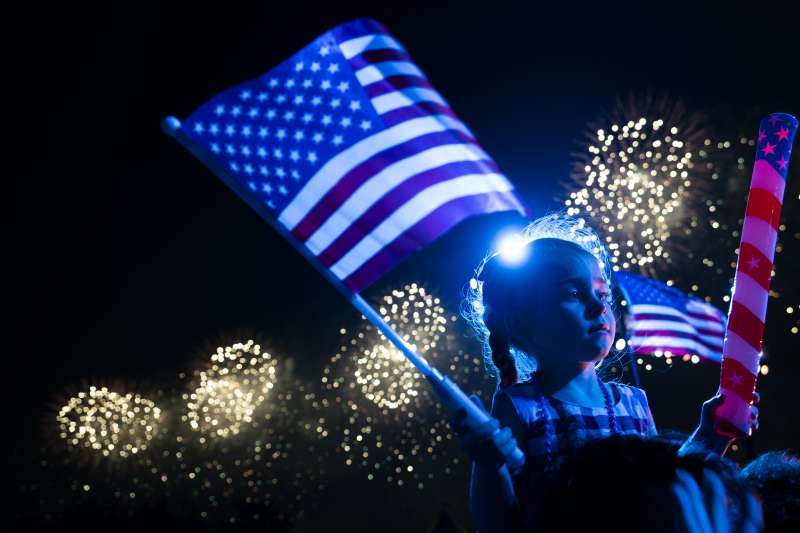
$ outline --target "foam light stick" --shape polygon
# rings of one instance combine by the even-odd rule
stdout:
[[[721,370],[720,391],[724,396],[724,403],[716,409],[716,433],[735,438],[751,434],[751,409],[759,368],[771,276],[791,148],[798,125],[797,119],[790,114],[774,113],[761,120],[756,155],[742,232],[724,343]]]

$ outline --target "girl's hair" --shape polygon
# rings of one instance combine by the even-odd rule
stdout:
[[[522,291],[529,292],[536,276],[532,274],[537,265],[535,250],[550,249],[554,246],[567,247],[593,255],[598,261],[601,274],[611,293],[611,272],[606,249],[596,234],[582,219],[569,216],[559,212],[546,215],[529,223],[521,232],[521,244],[528,248],[526,260],[522,264],[506,265],[495,258],[504,251],[489,252],[476,269],[474,275],[465,289],[460,312],[470,325],[481,343],[484,366],[488,374],[497,378],[499,388],[527,379],[536,369],[535,354],[528,354],[512,343],[507,323],[508,318],[518,313],[515,295]]]

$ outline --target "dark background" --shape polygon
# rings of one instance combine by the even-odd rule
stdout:
[[[764,23],[730,7],[608,12],[575,5],[567,11],[537,5],[471,8],[462,4],[378,4],[367,7],[344,7],[336,3],[164,3],[160,6],[110,3],[106,5],[57,8],[36,4],[11,15],[10,72],[5,81],[14,93],[5,100],[12,191],[6,304],[4,440],[12,479],[38,458],[44,412],[68,390],[100,378],[133,384],[168,378],[187,365],[206,341],[241,331],[258,331],[271,340],[277,352],[296,355],[299,372],[313,378],[338,343],[338,328],[358,318],[354,311],[302,258],[193,157],[159,130],[160,119],[169,114],[183,117],[216,92],[266,71],[336,24],[364,15],[378,19],[390,29],[539,214],[554,207],[585,123],[613,105],[617,96],[648,90],[667,91],[693,109],[706,110],[754,136],[753,110],[799,112],[796,36],[773,7]],[[367,296],[397,282],[423,280],[436,290],[451,311],[456,311],[459,290],[499,229],[513,218],[498,214],[465,223],[429,249],[407,261]],[[799,446],[800,440],[791,378],[800,372],[797,336],[773,333],[767,320],[771,374],[762,380],[762,428],[753,443],[755,451]],[[700,402],[716,389],[716,366],[685,365],[643,377],[659,426],[687,431],[695,424]],[[328,518],[329,527],[385,527],[386,516],[352,523],[344,503]],[[442,500],[466,500],[466,486],[462,494],[442,495]],[[800,230],[796,215],[784,236]],[[788,186],[787,196],[797,196],[797,179]],[[456,521],[469,524],[462,511]]]

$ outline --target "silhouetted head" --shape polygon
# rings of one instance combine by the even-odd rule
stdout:
[[[741,531],[745,520],[760,521],[755,501],[735,465],[716,454],[701,448],[679,454],[680,442],[661,438],[624,435],[591,441],[567,455],[560,468],[549,481],[542,506],[541,524],[537,531],[587,531],[597,527],[617,533],[638,531],[659,532],[687,532],[686,522],[694,520],[694,516],[687,516],[674,489],[682,474],[691,476],[699,490],[695,503],[711,516],[715,509],[727,515],[732,532]],[[714,493],[708,481],[712,476],[718,484],[718,490]],[[750,514],[755,509],[755,518]]]
[[[742,474],[751,486],[760,496],[764,512],[765,530],[769,532],[800,532],[800,457],[785,450],[768,452],[760,456],[750,463],[742,470]]]

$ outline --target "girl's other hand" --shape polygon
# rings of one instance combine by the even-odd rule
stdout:
[[[500,429],[500,424],[498,420],[490,416],[489,420],[473,428],[466,424],[466,413],[464,409],[459,409],[454,414],[450,423],[462,450],[478,465],[493,469],[499,469],[505,462],[505,457],[510,455],[517,446],[516,442],[511,431],[507,426]],[[483,411],[487,412],[480,398],[475,395],[470,395],[470,399]]]
[[[717,410],[722,404],[724,400],[724,395],[718,392],[715,396],[704,402],[701,411],[701,417],[699,426],[689,440],[693,443],[698,443],[716,452],[721,455],[726,451],[728,447],[735,439],[719,434],[715,431],[715,423],[717,416]],[[760,397],[758,393],[754,391],[754,399],[751,405],[750,429],[749,434],[758,429],[759,423],[759,411],[755,404],[760,401]]]

